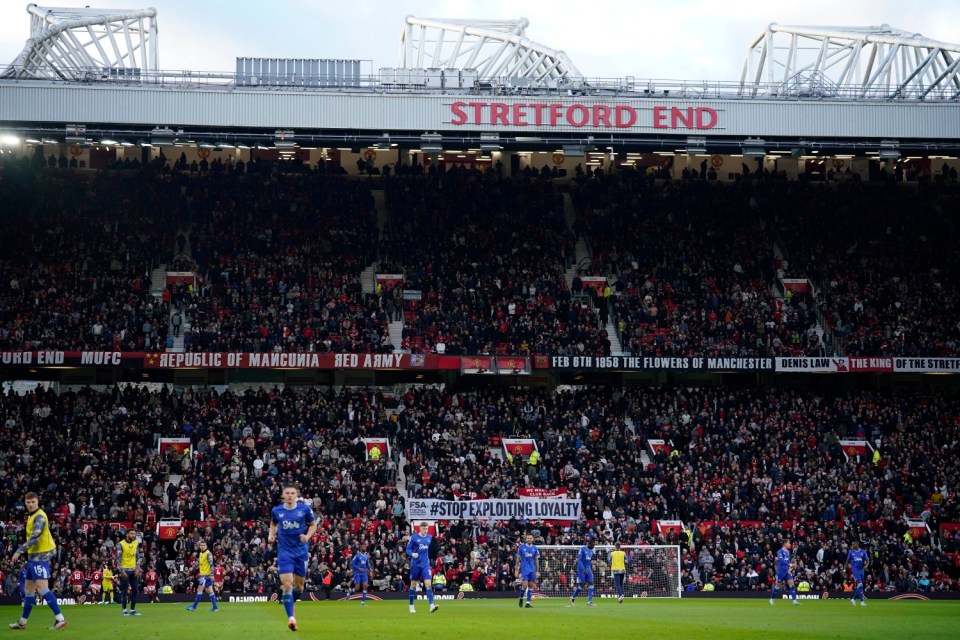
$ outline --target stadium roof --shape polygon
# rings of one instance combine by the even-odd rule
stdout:
[[[49,8],[31,4],[26,7],[31,19],[31,31],[22,51],[0,76],[9,78],[89,80],[102,76],[111,77],[133,77],[158,70],[157,13],[156,9],[120,10],[89,8]]]
[[[941,42],[886,25],[861,27],[782,26],[774,23],[770,25],[749,45],[741,77],[741,95],[745,97],[813,97],[832,98],[841,95],[863,99],[924,99],[930,97],[955,100],[960,94],[960,45]]]
[[[525,18],[504,21],[490,20],[458,20],[421,18],[407,16],[401,38],[399,67],[409,69],[439,68],[448,69],[475,69],[480,82],[493,83],[510,78],[515,86],[517,77],[526,80],[530,87],[556,87],[559,83],[582,80],[582,74],[564,52],[553,49],[527,39],[524,34],[530,22]]]

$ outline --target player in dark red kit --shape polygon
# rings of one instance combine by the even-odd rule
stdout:
[[[85,579],[84,570],[77,568],[70,572],[69,579],[69,583],[71,591],[75,597],[79,598],[80,595],[82,595],[84,587]]]
[[[217,564],[213,570],[214,590],[218,595],[222,593],[225,577],[225,569],[221,564]]]
[[[102,587],[103,572],[98,568],[94,567],[87,571],[86,578],[88,582],[88,588],[90,595],[90,602],[93,604],[97,604],[100,602],[100,598]]]
[[[158,602],[158,590],[159,576],[152,564],[150,566],[144,576],[145,585],[144,594],[149,598],[149,602]]]

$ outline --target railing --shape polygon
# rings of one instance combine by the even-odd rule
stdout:
[[[79,67],[75,68],[60,68],[57,77],[36,78],[12,77],[9,68],[0,73],[0,84],[33,81],[82,84],[104,84],[114,86],[138,86],[153,85],[173,89],[314,92],[353,92],[434,94],[455,93],[489,95],[546,95],[597,96],[614,95],[632,98],[709,100],[720,99],[742,100],[747,99],[793,101],[912,101],[935,102],[960,100],[960,92],[946,85],[942,87],[903,87],[897,84],[885,85],[834,85],[824,81],[815,91],[804,85],[777,82],[767,83],[748,83],[736,81],[656,79],[640,79],[630,76],[616,78],[596,77],[572,78],[555,87],[539,87],[525,86],[525,78],[503,77],[482,80],[472,87],[446,85],[436,86],[414,83],[383,82],[379,73],[361,74],[343,79],[292,75],[253,84],[249,78],[238,79],[234,71],[177,70],[139,71],[135,74],[116,73],[108,69]]]

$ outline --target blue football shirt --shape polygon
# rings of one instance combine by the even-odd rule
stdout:
[[[308,549],[309,543],[301,542],[299,537],[306,533],[316,518],[312,511],[311,507],[303,503],[298,502],[292,509],[288,509],[283,503],[273,508],[271,514],[272,521],[277,527],[278,552],[287,555],[300,555]]]
[[[517,555],[521,558],[521,573],[525,574],[537,571],[536,570],[536,560],[539,556],[539,551],[535,545],[521,544],[518,549]]]
[[[432,535],[421,536],[419,533],[414,533],[411,537],[406,548],[406,554],[411,557],[411,565],[415,565],[423,567],[429,567],[430,563],[429,552],[432,541]],[[418,553],[418,558],[413,558],[412,553]]]

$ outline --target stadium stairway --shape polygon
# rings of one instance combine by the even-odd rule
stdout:
[[[404,497],[408,497],[405,480],[404,468],[408,461],[402,451],[399,455],[396,483],[396,488],[399,494]]]
[[[374,202],[374,206],[377,217],[377,224],[379,231],[379,237],[382,238],[384,230],[388,222],[388,205],[386,200],[384,191],[381,189],[377,190],[371,190]]]
[[[576,212],[569,192],[564,192],[563,195],[565,221],[569,229],[573,230],[576,219]]]
[[[615,324],[613,319],[608,319],[606,326],[606,331],[611,347],[611,355],[617,356],[624,354]]]
[[[565,278],[568,288],[572,287],[573,279],[579,274],[580,270],[588,266],[591,262],[591,252],[585,238],[581,237],[577,241],[575,247],[575,258],[574,262],[566,271]]]
[[[151,282],[150,293],[156,298],[160,298],[166,285],[166,278],[167,264],[163,263],[151,271]]]
[[[375,274],[378,266],[378,262],[373,262],[364,269],[360,274],[360,278],[363,294],[370,294],[374,293],[375,287]]]
[[[628,430],[636,437],[636,428],[634,422],[628,413],[623,418],[624,423]],[[651,459],[649,453],[645,448],[640,451],[640,457],[644,470],[651,464]]]
[[[402,321],[391,321],[388,326],[391,343],[394,346],[393,353],[401,353],[404,351],[401,349],[402,339],[402,334],[404,326],[404,322]]]
[[[181,312],[182,322],[180,328],[179,336],[174,337],[173,346],[165,350],[168,352],[173,352],[180,353],[185,351],[184,340],[184,334],[191,326],[185,313]],[[174,328],[171,320],[174,314],[178,311],[177,307],[171,306],[170,315],[168,319],[168,335],[174,335]]]

